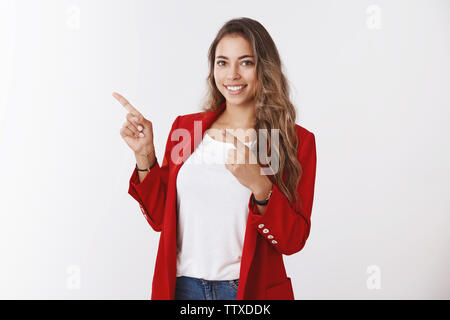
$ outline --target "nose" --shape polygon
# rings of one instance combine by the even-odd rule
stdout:
[[[229,80],[233,80],[241,78],[238,72],[238,67],[237,65],[233,65],[230,69],[229,67],[229,73],[228,71],[227,78]]]

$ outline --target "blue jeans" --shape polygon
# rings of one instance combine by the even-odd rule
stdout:
[[[236,300],[237,290],[239,283],[239,279],[233,280],[212,281],[190,277],[185,276],[181,276],[176,278],[175,300]]]

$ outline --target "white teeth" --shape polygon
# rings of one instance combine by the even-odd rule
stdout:
[[[232,91],[237,91],[243,88],[245,86],[227,86],[227,90],[228,89]]]

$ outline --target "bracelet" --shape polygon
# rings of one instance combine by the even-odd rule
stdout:
[[[146,171],[150,172],[150,168],[151,169],[156,165],[157,161],[158,160],[155,160],[154,164],[145,169],[139,169],[137,165],[137,164],[136,162],[136,167],[137,171]],[[154,158],[156,159],[156,157]]]
[[[271,196],[273,189],[273,184],[271,188],[271,189],[268,194],[265,200],[260,201],[256,200],[253,193],[252,194],[252,199],[256,204],[261,205],[267,205],[268,202]]]

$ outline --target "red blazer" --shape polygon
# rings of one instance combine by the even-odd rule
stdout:
[[[297,156],[302,166],[303,171],[297,191],[302,202],[301,210],[293,210],[287,199],[274,183],[272,193],[263,215],[259,214],[250,197],[248,203],[249,213],[246,226],[241,262],[237,300],[281,299],[293,301],[294,297],[291,280],[286,274],[282,254],[290,255],[300,251],[304,247],[310,232],[310,218],[313,201],[316,165],[315,134],[296,124],[295,126],[299,142]],[[140,184],[137,171],[135,168],[130,180],[128,193],[139,203],[141,210],[151,227],[157,232],[161,232],[153,278],[151,300],[173,300],[175,296],[177,250],[176,243],[177,222],[176,213],[176,180],[178,172],[184,162],[201,141],[205,132],[225,109],[225,102],[217,112],[200,112],[176,117],[167,140],[162,166],[157,162]],[[185,128],[190,133],[191,141],[171,141],[172,131],[178,128]],[[171,159],[172,147],[180,143],[192,151],[184,156],[177,153],[179,157],[175,163]],[[194,144],[194,120],[202,121],[201,136]]]

